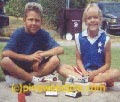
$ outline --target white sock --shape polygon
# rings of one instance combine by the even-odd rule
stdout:
[[[5,79],[7,84],[11,87],[13,83],[14,84],[25,83],[25,80],[19,79],[9,75],[5,75]]]
[[[42,78],[36,77],[34,75],[31,82],[34,84],[38,83],[42,81]]]

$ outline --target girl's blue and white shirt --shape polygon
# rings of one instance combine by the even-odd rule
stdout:
[[[106,35],[106,32],[100,29],[99,30],[98,35],[96,37],[92,38],[88,35],[87,30],[86,30],[81,33],[75,35],[75,39],[76,45],[80,54],[81,54],[81,58],[84,66],[86,70],[95,70],[99,68],[105,64],[105,49],[106,45],[110,38],[110,37]]]

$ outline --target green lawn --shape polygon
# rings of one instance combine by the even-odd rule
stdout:
[[[75,59],[76,61],[75,56],[75,47],[64,47],[65,52],[63,56],[62,54],[60,57],[62,63],[66,63],[71,65],[75,65],[76,63]],[[111,63],[111,68],[113,68],[120,69],[120,48],[112,48],[111,55],[112,56]]]
[[[61,63],[65,63],[71,65],[75,65],[76,64],[75,57],[75,47],[64,47],[64,51],[65,51],[64,55],[62,55],[60,56],[61,62]],[[112,61],[111,68],[113,68],[120,69],[120,48],[112,48]],[[0,44],[0,53],[1,53],[3,48],[5,44]],[[3,78],[4,76],[0,68],[0,78]]]

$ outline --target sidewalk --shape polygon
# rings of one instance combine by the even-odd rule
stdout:
[[[73,98],[65,96],[65,93],[64,92],[60,92],[58,93],[58,97],[46,97],[44,93],[42,94],[37,94],[33,92],[32,93],[30,96],[26,96],[26,102],[119,102],[120,98],[120,91],[112,91],[108,90],[107,92],[103,92],[97,91],[93,93],[88,96],[82,96],[78,98]],[[18,102],[18,94],[16,93],[12,93],[12,92],[11,88],[8,87],[5,82],[0,82],[0,102]]]
[[[69,41],[65,40],[58,40],[57,42],[62,46],[75,46],[75,41],[73,40]],[[120,47],[120,38],[118,42],[115,42],[115,41],[111,43],[111,47]]]
[[[116,36],[110,35],[111,39],[111,46],[114,47],[120,47],[120,36]],[[73,40],[68,41],[68,40],[57,39],[56,41],[62,46],[75,46],[75,41]],[[0,37],[0,43],[4,42],[2,43],[4,43],[8,41],[9,39],[9,37]]]

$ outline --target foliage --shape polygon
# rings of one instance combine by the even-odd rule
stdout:
[[[43,15],[44,13],[43,18],[44,23],[43,21],[44,26],[46,23],[47,25],[54,24],[52,25],[56,26],[57,18],[57,17],[59,10],[65,7],[65,0],[39,0],[39,1],[43,7],[43,12],[44,10]]]
[[[26,0],[10,0],[6,3],[6,7],[4,8],[6,8],[6,12],[8,15],[18,17],[16,18],[23,16],[24,6],[26,2]]]
[[[43,17],[45,22],[46,20],[47,22],[47,24],[54,24],[52,25],[57,26],[59,11],[64,8],[65,9],[67,1],[68,0],[40,0],[38,1],[42,4],[44,11],[44,17]],[[70,2],[70,8],[83,8],[85,6],[86,2],[86,0],[69,0]]]
[[[87,0],[71,0],[70,4],[70,8],[80,8],[80,9],[85,7],[86,3],[87,5]]]
[[[43,13],[43,25],[47,25],[56,26],[58,18],[58,14],[60,10],[66,7],[67,0],[8,0],[6,4],[6,11],[8,15],[14,16],[18,18],[18,17],[22,17],[23,16],[24,8],[24,7],[26,3],[31,1],[41,3],[41,4],[43,7],[44,12]],[[69,0],[70,2],[70,8],[76,8],[81,9],[79,8],[84,8],[87,3],[95,1],[101,1],[99,0]],[[120,1],[120,0],[105,0],[108,1]]]
[[[33,1],[41,3],[41,4],[43,7],[44,12],[43,13],[43,24],[49,25],[53,24],[52,25],[56,26],[57,21],[57,17],[60,10],[64,8],[65,8],[66,4],[66,0],[8,0],[7,4],[6,5],[6,11],[8,15],[18,17],[16,18],[21,17],[23,16],[24,8],[25,4],[30,1]],[[71,6],[69,7],[74,8],[80,8],[85,5],[86,1],[87,0],[70,0],[70,4]]]
[[[92,2],[103,1],[115,1],[120,2],[120,0],[87,0],[88,3]]]

